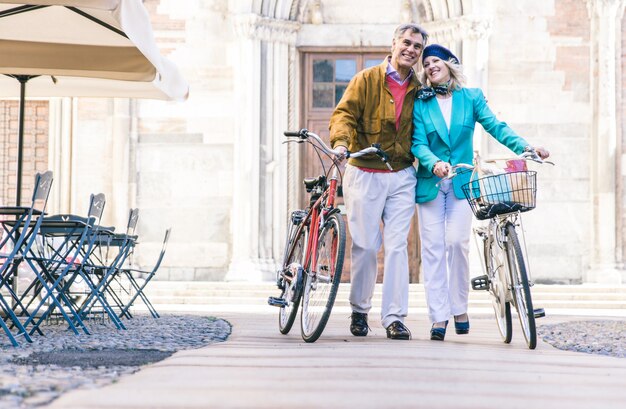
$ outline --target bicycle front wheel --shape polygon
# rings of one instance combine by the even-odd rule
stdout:
[[[504,343],[510,343],[512,338],[512,319],[510,302],[506,300],[507,290],[507,283],[505,255],[502,249],[498,243],[493,241],[489,244],[486,240],[485,245],[485,257],[489,278],[489,290],[492,300],[492,306],[494,310],[497,326]]]
[[[535,349],[537,341],[535,320],[533,307],[525,261],[514,224],[508,223],[506,227],[507,243],[506,247],[507,251],[509,270],[511,281],[511,287],[513,295],[514,304],[516,308],[525,339],[529,349]]]
[[[279,331],[283,334],[287,334],[291,329],[296,318],[298,309],[302,296],[303,283],[304,279],[302,269],[294,275],[290,277],[291,281],[284,280],[284,289],[280,297],[287,301],[287,305],[279,309]],[[292,248],[287,248],[284,262],[282,268],[284,274],[293,274],[293,272],[286,273],[291,263],[302,263],[306,244],[306,229],[302,229],[299,235],[295,237],[293,242],[288,244]]]
[[[322,333],[330,316],[340,282],[344,258],[346,237],[345,226],[342,216],[336,213],[329,217],[320,232],[316,248],[317,254],[316,271],[307,271],[304,289],[301,317],[301,328],[304,341],[309,342],[315,342]]]

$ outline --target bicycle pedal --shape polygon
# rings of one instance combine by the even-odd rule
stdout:
[[[471,279],[471,283],[473,291],[474,290],[485,290],[485,291],[489,289],[489,280],[487,275],[483,275]]]
[[[534,310],[534,317],[537,318],[545,317],[545,310],[542,308],[537,308],[535,309]]]
[[[282,298],[274,297],[269,297],[268,299],[268,303],[270,306],[281,307],[285,307],[288,305],[287,301]]]

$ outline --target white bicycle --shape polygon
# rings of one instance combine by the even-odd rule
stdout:
[[[498,328],[504,342],[510,344],[512,337],[512,323],[511,304],[515,307],[528,348],[535,349],[537,342],[535,319],[546,315],[542,308],[534,309],[530,289],[534,284],[530,278],[523,237],[518,234],[518,228],[523,234],[521,213],[534,209],[536,202],[536,171],[523,170],[474,178],[475,172],[469,182],[461,187],[476,218],[480,220],[489,220],[488,224],[476,227],[473,231],[481,258],[484,275],[471,279],[472,289],[488,291],[491,297]],[[540,158],[533,150],[507,160],[519,160],[553,164]],[[447,179],[457,175],[458,171],[473,172],[476,166],[466,164],[459,164],[452,167]]]

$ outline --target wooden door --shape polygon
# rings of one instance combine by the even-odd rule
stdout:
[[[307,128],[319,135],[329,145],[329,131],[328,127],[331,114],[341,98],[350,79],[360,70],[380,64],[386,54],[378,52],[340,53],[330,53],[310,52],[303,55],[304,78],[303,85],[303,122]],[[311,147],[307,147],[303,152],[301,163],[301,176],[306,177],[315,177],[328,171],[331,161],[322,155],[322,165],[316,152]],[[409,244],[408,251],[411,282],[419,282],[420,260],[417,216],[414,216],[409,236]],[[348,236],[342,281],[347,282],[350,278],[350,252],[351,242],[348,225]],[[382,282],[384,253],[382,248],[378,255],[378,273],[377,282]],[[338,201],[338,205],[343,209],[343,202],[342,193],[340,188]],[[304,191],[300,202],[304,206],[309,201]],[[341,169],[343,174],[345,164]]]

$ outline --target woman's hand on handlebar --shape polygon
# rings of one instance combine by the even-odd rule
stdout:
[[[542,147],[533,147],[534,150],[541,159],[543,160],[547,159],[550,155],[549,151],[546,149]]]
[[[447,176],[450,170],[451,165],[446,162],[440,161],[436,163],[435,164],[433,168],[433,174],[438,177],[443,178]]]

